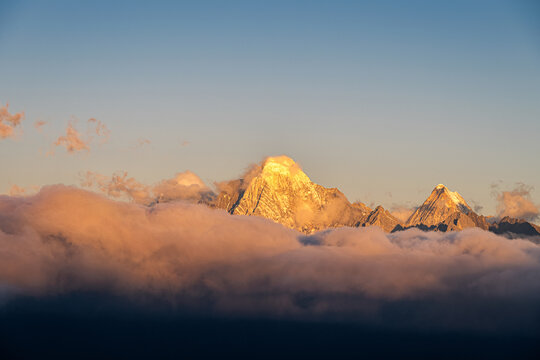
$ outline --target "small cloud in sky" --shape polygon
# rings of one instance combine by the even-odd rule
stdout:
[[[21,112],[13,114],[9,113],[8,109],[9,103],[4,106],[0,107],[0,139],[11,138],[15,136],[15,128],[19,126],[21,121],[24,117],[24,112]]]
[[[469,201],[473,206],[474,213],[475,212],[480,214],[484,207],[475,201],[473,200],[469,200]]]
[[[514,218],[523,219],[529,221],[534,221],[539,219],[540,211],[539,206],[532,201],[530,193],[531,193],[534,187],[521,183],[516,183],[516,186],[511,191],[498,191],[499,185],[497,184],[492,184],[493,194],[496,198],[498,202],[497,207],[497,214],[500,219],[506,216]]]
[[[108,139],[110,135],[110,131],[104,123],[94,118],[91,118],[88,120],[88,124],[95,124],[95,129],[94,127],[93,131],[97,136],[101,138],[101,143],[105,143]]]
[[[89,143],[90,145],[90,139],[84,140],[81,135],[75,128],[72,122],[70,122],[66,130],[66,134],[58,137],[53,146],[64,146],[67,152],[71,154],[82,151],[90,151]]]
[[[95,136],[101,139],[100,143],[105,143],[110,135],[110,131],[105,124],[94,118],[92,118],[87,121],[88,128],[87,129],[86,135],[81,134],[75,127],[75,121],[70,121],[66,130],[66,134],[58,137],[56,141],[52,144],[56,147],[61,146],[65,147],[67,152],[71,154],[84,151],[90,151],[90,146]]]
[[[40,133],[42,130],[43,126],[44,126],[48,123],[45,121],[35,121],[33,125],[35,129],[37,129]]]
[[[190,141],[184,140],[182,140],[180,145],[182,146],[180,147],[186,147],[190,145],[191,143]]]

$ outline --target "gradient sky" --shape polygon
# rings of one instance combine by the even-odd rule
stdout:
[[[56,183],[77,184],[79,172],[89,170],[109,175],[121,169],[143,182],[154,182],[189,168],[208,183],[237,177],[248,165],[269,155],[286,154],[297,160],[314,182],[342,190],[351,201],[373,202],[388,207],[397,204],[414,205],[423,201],[439,182],[461,193],[468,202],[484,205],[483,214],[493,214],[495,205],[490,185],[500,180],[504,190],[519,182],[534,186],[533,200],[540,203],[540,6],[536,1],[234,1],[142,2],[0,1],[0,104],[10,103],[10,112],[24,111],[23,133],[15,139],[0,140],[0,194],[14,185],[26,186]],[[82,129],[87,118],[95,117],[111,128],[110,140],[104,145],[94,145],[89,153],[70,155],[59,149],[53,157],[44,155],[74,116]],[[39,134],[31,124],[39,119],[50,123]],[[137,148],[137,138],[151,139],[151,145]]]

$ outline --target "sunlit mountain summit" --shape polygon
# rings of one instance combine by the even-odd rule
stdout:
[[[439,184],[434,189],[430,195],[424,202],[411,216],[406,222],[405,227],[418,227],[427,230],[449,231],[456,230],[460,230],[472,227],[478,227],[487,230],[489,227],[485,217],[476,214],[459,193],[450,191],[445,185]]]
[[[451,191],[443,184],[437,185],[428,197],[404,223],[399,220],[381,206],[372,209],[360,202],[350,203],[344,194],[336,188],[326,188],[311,181],[298,164],[288,156],[275,156],[265,158],[261,163],[254,165],[239,179],[217,183],[218,193],[211,202],[204,202],[213,207],[223,209],[234,215],[260,216],[272,220],[285,226],[308,234],[325,229],[344,226],[353,227],[377,226],[386,232],[393,232],[413,228],[429,231],[457,231],[474,227],[501,233],[518,233],[530,235],[540,235],[540,229],[535,225],[522,220],[506,218],[498,222],[476,213],[458,192]]]
[[[267,158],[247,172],[242,179],[225,182],[218,185],[220,192],[215,203],[216,207],[224,209],[234,215],[253,215],[265,217],[286,226],[306,233],[310,233],[330,227],[347,226],[357,226],[369,213],[370,209],[364,206],[351,204],[342,192],[335,188],[326,188],[313,182],[292,159],[286,156],[278,156]]]

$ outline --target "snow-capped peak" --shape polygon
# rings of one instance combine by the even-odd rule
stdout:
[[[436,194],[443,192],[444,192],[451,201],[455,205],[464,207],[468,209],[471,209],[461,195],[457,192],[453,192],[448,189],[444,184],[438,184],[433,191],[432,194],[428,200],[433,197],[434,194],[437,199],[438,197]]]
[[[261,175],[266,178],[266,177],[278,175],[290,177],[297,181],[302,182],[310,182],[309,177],[303,172],[301,168],[294,160],[287,156],[283,155],[281,156],[269,157],[264,160],[262,166]]]
[[[414,226],[420,224],[428,226],[439,224],[443,221],[450,215],[454,213],[463,213],[467,214],[473,211],[459,193],[450,191],[445,185],[439,184],[434,189],[430,195],[426,200],[410,217],[407,222],[407,226]]]

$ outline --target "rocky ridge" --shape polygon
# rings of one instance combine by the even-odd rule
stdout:
[[[526,221],[506,217],[497,221],[475,213],[459,193],[451,191],[443,184],[437,185],[421,206],[403,223],[381,206],[372,209],[360,202],[350,203],[343,193],[336,188],[326,188],[313,182],[293,160],[285,155],[267,158],[247,171],[241,178],[216,184],[219,193],[201,202],[213,207],[223,209],[234,215],[258,216],[270,219],[285,226],[308,234],[324,229],[343,226],[358,227],[377,226],[387,232],[393,232],[413,228],[429,231],[456,231],[476,227],[499,234],[521,234],[540,237],[540,227]]]

